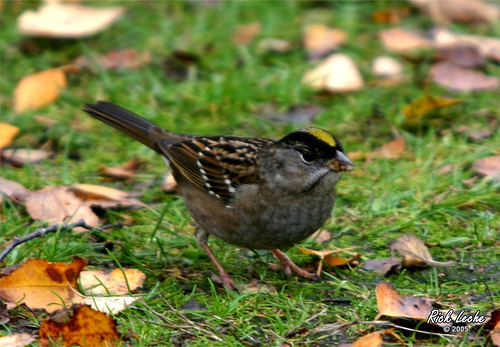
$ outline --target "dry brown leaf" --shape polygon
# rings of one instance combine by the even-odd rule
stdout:
[[[69,223],[84,219],[87,224],[91,226],[97,226],[99,223],[99,218],[86,203],[77,198],[67,187],[52,187],[29,194],[25,201],[27,211],[33,219],[46,221],[52,224]],[[82,228],[75,228],[75,230],[82,231],[87,230]]]
[[[396,159],[402,157],[405,153],[406,143],[403,137],[398,137],[392,141],[378,148],[371,153],[368,153],[364,156],[370,159],[375,158],[379,158]]]
[[[394,328],[390,328],[385,330],[375,331],[359,338],[350,346],[353,347],[378,347],[382,346],[383,338],[382,340],[383,335],[390,335],[394,337],[404,346],[403,340],[394,332]]]
[[[410,14],[410,7],[404,7],[402,8],[391,8],[374,12],[371,16],[374,22],[381,24],[386,24],[397,25],[405,18]]]
[[[119,180],[126,180],[132,178],[135,174],[137,170],[144,162],[140,160],[136,157],[133,157],[132,159],[125,163],[116,167],[107,167],[103,165],[98,166],[102,176]]]
[[[363,267],[364,269],[370,271],[374,271],[379,274],[384,276],[390,273],[399,271],[402,267],[402,260],[398,258],[394,257],[387,257],[389,258],[371,259],[365,261]]]
[[[478,49],[482,56],[498,61],[500,61],[500,39],[495,37],[490,37],[475,35],[462,35],[453,33],[446,29],[441,28],[434,31],[434,39],[435,45],[439,48],[451,47],[461,45],[472,46]]]
[[[433,266],[446,267],[454,265],[455,263],[454,261],[442,262],[434,261],[427,248],[423,242],[414,235],[410,234],[405,234],[400,237],[393,243],[391,247],[399,252],[403,257],[403,267],[416,266],[422,266],[429,265]]]
[[[310,58],[315,59],[321,58],[341,45],[344,44],[347,38],[347,34],[343,30],[336,28],[330,28],[322,24],[314,24],[306,27],[304,31],[303,38],[304,45]]]
[[[500,181],[500,156],[491,156],[487,157],[478,159],[473,163],[472,168],[478,173],[485,176],[495,180]]]
[[[51,313],[58,309],[63,305],[71,305],[71,301],[72,295],[70,287],[76,288],[77,284],[76,280],[82,270],[88,263],[84,260],[77,257],[74,261],[68,264],[59,262],[55,263],[51,263],[43,259],[30,259],[23,265],[6,276],[0,278],[0,297],[9,302],[23,303],[32,309],[44,309]]]
[[[86,293],[91,294],[114,294],[118,295],[129,294],[142,285],[146,277],[144,273],[139,270],[126,268],[122,269],[115,269],[110,272],[102,270],[95,270],[83,271],[80,275],[80,279],[81,285]]]
[[[486,22],[492,22],[499,18],[500,18],[500,8],[494,5],[478,0],[460,0],[446,1],[424,0],[408,0],[413,4],[418,7],[421,11],[430,16],[435,23],[441,24],[445,24],[449,22],[471,23]]]
[[[1,136],[0,141],[0,150],[4,148],[10,144],[13,140],[20,130],[18,127],[5,123],[0,123],[0,132]]]
[[[500,78],[493,76],[488,76],[482,72],[463,68],[447,62],[438,62],[431,67],[430,75],[434,81],[436,83],[451,90],[465,92],[485,90],[494,90],[500,88]]]
[[[387,50],[397,52],[405,52],[413,50],[431,48],[433,43],[429,40],[417,34],[398,27],[394,27],[396,28],[387,29],[379,32],[379,37],[382,43]]]
[[[85,305],[75,305],[69,309],[66,309],[57,316],[52,316],[44,321],[39,328],[40,346],[45,347],[51,345],[50,341],[54,341],[65,346],[70,346],[74,345],[83,346],[113,346],[118,344],[121,339],[116,330],[116,323],[112,318],[101,312],[94,310],[89,306]]]
[[[65,72],[60,68],[54,68],[48,70],[42,71],[25,77],[18,82],[14,92],[14,108],[17,113],[20,113],[29,110],[34,110],[51,103],[59,97],[61,89],[67,87],[67,82]]]
[[[404,317],[422,320],[427,320],[433,308],[431,302],[414,296],[403,297],[390,282],[382,282],[376,286],[376,296],[378,309],[381,315],[395,317]]]
[[[314,233],[314,234],[309,237],[314,240],[318,243],[325,243],[330,241],[331,239],[331,234],[328,230],[324,229],[319,229],[319,230]]]
[[[114,50],[110,51],[104,55],[98,55],[91,58],[84,56],[80,57],[75,60],[75,64],[81,68],[93,68],[97,64],[100,68],[104,70],[127,69],[136,69],[139,67],[150,64],[151,60],[151,56],[149,52],[144,52],[140,53],[133,49],[124,49],[122,50]]]
[[[442,98],[429,95],[424,95],[406,105],[402,112],[406,117],[406,124],[409,126],[416,126],[421,123],[424,118],[425,117],[432,112],[438,110],[460,103],[462,100],[460,99]]]
[[[85,184],[75,184],[70,186],[70,190],[80,199],[84,201],[91,206],[98,206],[102,208],[115,208],[119,207],[136,208],[144,206],[141,202],[134,198],[130,198],[129,194],[120,190],[104,186]]]
[[[31,334],[27,333],[16,333],[9,335],[1,337],[0,338],[0,347],[22,347],[26,346],[35,341],[35,339]]]
[[[122,16],[124,9],[123,7],[91,7],[74,4],[67,4],[54,1],[50,1],[41,6],[37,11],[30,10],[26,11],[19,17],[17,22],[18,28],[22,33],[27,35],[38,36],[62,38],[78,38],[90,36],[104,30]]]
[[[439,59],[463,68],[476,68],[483,67],[486,61],[485,56],[482,55],[477,46],[471,45],[458,44],[440,48],[436,54]]]
[[[361,74],[352,59],[346,55],[338,53],[330,56],[315,68],[305,73],[302,82],[315,89],[324,90],[331,92],[340,92],[338,93],[355,91],[363,88],[364,84]]]
[[[53,156],[55,154],[52,152],[40,149],[4,149],[1,153],[2,160],[6,160],[10,164],[17,167],[20,167],[27,164],[34,164],[44,160]]]
[[[249,24],[237,26],[233,34],[233,42],[238,45],[242,45],[251,43],[254,39],[260,32],[263,26],[258,22],[254,22]]]
[[[29,192],[24,186],[17,182],[0,177],[0,194],[7,196],[10,200],[24,201],[27,196],[28,196]]]
[[[258,44],[258,49],[259,51],[264,53],[268,52],[283,53],[289,52],[291,48],[291,44],[290,41],[274,38],[266,38],[261,40],[260,40]]]

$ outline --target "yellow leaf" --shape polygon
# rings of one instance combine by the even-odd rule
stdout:
[[[434,97],[429,95],[425,95],[417,99],[406,105],[402,112],[407,118],[408,123],[414,124],[419,122],[425,115],[435,110],[451,106],[461,102],[461,99],[454,99]]]
[[[1,133],[0,142],[0,149],[2,149],[9,145],[18,133],[20,129],[19,128],[6,123],[0,123],[0,135]]]

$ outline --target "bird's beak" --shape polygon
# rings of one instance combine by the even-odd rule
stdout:
[[[351,171],[354,167],[355,166],[352,162],[343,152],[337,151],[336,154],[336,158],[331,161],[330,164],[331,168],[335,171]]]

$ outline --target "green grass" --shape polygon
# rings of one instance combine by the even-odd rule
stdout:
[[[312,67],[300,45],[303,26],[319,22],[346,29],[350,40],[339,50],[354,58],[366,80],[373,80],[369,66],[374,57],[386,53],[377,39],[377,31],[388,27],[370,21],[372,11],[401,5],[382,1],[317,3],[297,2],[224,2],[212,8],[196,2],[122,2],[128,10],[123,18],[99,35],[81,40],[28,39],[15,30],[15,19],[22,9],[34,7],[35,3],[6,2],[2,11],[0,48],[2,53],[0,110],[2,121],[22,128],[13,146],[35,148],[52,139],[56,156],[39,164],[16,168],[3,166],[1,176],[16,181],[35,191],[45,186],[79,183],[102,184],[142,194],[141,200],[152,208],[133,211],[107,211],[103,216],[110,224],[131,215],[134,226],[109,231],[96,237],[78,233],[56,233],[18,246],[1,265],[11,266],[33,256],[55,261],[70,261],[74,254],[86,258],[92,268],[129,267],[141,269],[147,276],[141,302],[116,316],[122,331],[133,335],[136,346],[189,345],[195,346],[262,345],[327,346],[355,340],[368,325],[355,322],[373,320],[378,313],[374,289],[383,279],[392,282],[402,294],[438,298],[443,305],[487,312],[500,305],[499,184],[479,178],[469,186],[465,180],[475,177],[470,165],[478,158],[499,154],[500,134],[474,143],[456,129],[461,125],[488,126],[488,119],[499,118],[498,91],[457,94],[425,82],[431,61],[430,54],[418,65],[404,64],[410,80],[393,88],[369,86],[359,92],[343,95],[316,94],[300,83],[304,72]],[[325,226],[334,236],[329,246],[339,248],[358,247],[365,260],[390,256],[389,245],[404,233],[413,233],[432,246],[429,251],[437,261],[458,261],[452,268],[409,269],[386,278],[359,268],[325,268],[322,283],[313,283],[269,270],[265,264],[273,259],[211,239],[212,248],[228,272],[244,284],[256,277],[276,289],[273,294],[241,294],[225,291],[209,281],[213,266],[195,241],[191,221],[180,197],[163,194],[160,187],[166,166],[154,152],[88,117],[81,109],[83,103],[106,99],[128,108],[170,130],[200,134],[232,134],[278,138],[298,126],[272,123],[255,115],[262,104],[271,104],[281,111],[301,103],[318,103],[326,108],[312,125],[330,130],[341,139],[347,152],[370,152],[393,139],[394,131],[406,138],[408,155],[396,160],[380,159],[356,161],[357,169],[340,180],[335,208]],[[135,70],[99,71],[69,75],[69,84],[58,101],[37,111],[14,114],[11,98],[17,81],[28,74],[69,63],[78,56],[123,48],[151,52],[152,64]],[[462,98],[462,103],[445,110],[439,127],[427,122],[419,129],[405,129],[403,107],[425,93],[437,96]],[[263,23],[259,38],[276,37],[291,40],[295,48],[285,55],[258,53],[256,43],[237,48],[231,41],[234,27],[256,21]],[[0,244],[36,230],[41,224],[31,222],[24,207],[3,201]],[[200,56],[199,74],[181,82],[163,75],[161,62],[175,49],[185,50]],[[121,183],[102,182],[97,169],[99,164],[111,166],[123,163],[135,155],[147,162],[132,182]],[[451,339],[400,333],[409,345],[447,345]],[[454,31],[500,37],[499,23],[486,27],[454,26]],[[428,18],[414,11],[402,24],[409,29],[424,30],[433,26]],[[316,260],[292,248],[288,253],[301,266],[311,265]],[[336,323],[355,323],[348,327],[319,333],[315,328]],[[50,129],[33,121],[37,114],[57,121]],[[500,75],[500,67],[490,62],[484,69],[491,75]],[[191,299],[205,309],[181,310]],[[0,335],[16,329],[15,325],[0,325]],[[324,248],[307,239],[300,245],[320,249]],[[449,163],[455,167],[443,175],[438,170]],[[468,344],[466,336],[451,344]],[[109,253],[104,246],[108,241],[115,245]],[[37,327],[40,322],[32,318],[29,326]],[[332,299],[347,299],[342,303],[332,303]],[[484,345],[484,335],[474,343]],[[479,300],[469,299],[493,292]],[[165,210],[165,216],[158,226],[158,219]],[[19,317],[27,313],[19,308]]]

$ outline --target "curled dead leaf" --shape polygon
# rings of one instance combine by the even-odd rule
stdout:
[[[0,194],[7,196],[10,199],[20,201],[24,201],[30,192],[24,187],[24,186],[17,182],[0,177]]]
[[[98,166],[102,176],[109,178],[120,180],[126,180],[132,178],[135,174],[137,170],[144,162],[140,160],[137,157],[133,157],[132,159],[125,163],[121,165],[114,167],[107,167],[103,165]]]
[[[42,161],[53,156],[54,154],[53,152],[40,149],[6,149],[1,152],[1,159],[7,161],[11,165],[17,167],[21,167],[27,164],[34,164]]]
[[[435,261],[432,257],[424,243],[414,235],[410,234],[405,234],[400,237],[393,243],[391,247],[399,252],[403,257],[403,267],[416,266],[423,266],[427,265],[441,267],[447,267],[452,266],[456,263],[454,261],[442,262]]]
[[[353,347],[378,347],[382,346],[383,339],[381,338],[385,335],[390,335],[394,337],[404,346],[404,341],[394,332],[394,328],[390,328],[385,330],[375,331],[359,338],[350,346]]]
[[[392,141],[382,146],[370,153],[365,154],[365,157],[369,159],[375,158],[379,158],[396,159],[401,157],[405,154],[406,142],[403,137],[398,137]]]
[[[115,208],[119,207],[134,208],[143,207],[144,205],[138,199],[130,198],[129,194],[123,191],[116,189],[104,186],[85,184],[75,184],[69,187],[72,192],[80,199],[84,201],[91,206],[98,206],[102,208]]]
[[[432,47],[432,42],[424,37],[417,34],[401,28],[396,27],[394,28],[387,29],[379,32],[379,37],[382,43],[387,50],[395,52],[405,52],[420,49],[427,49]]]
[[[485,90],[495,90],[500,88],[500,78],[493,76],[488,76],[482,72],[463,68],[448,62],[440,62],[433,65],[430,72],[430,75],[434,81],[436,83],[451,90],[465,92]]]

